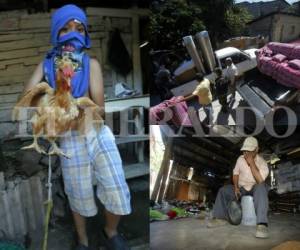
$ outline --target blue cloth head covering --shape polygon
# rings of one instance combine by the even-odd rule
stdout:
[[[59,31],[63,28],[65,24],[71,20],[75,19],[81,22],[84,27],[86,32],[85,41],[85,46],[86,48],[90,48],[91,44],[90,43],[90,38],[88,33],[87,24],[87,18],[84,12],[80,8],[75,5],[71,4],[63,6],[55,11],[52,17],[51,24],[51,42],[53,46],[57,46],[58,44],[58,37]]]
[[[55,70],[55,62],[56,58],[62,56],[62,52],[61,45],[59,37],[59,31],[71,20],[75,19],[81,22],[85,29],[85,37],[82,39],[84,48],[90,48],[90,39],[87,28],[87,18],[85,14],[81,9],[74,5],[70,4],[62,7],[56,10],[52,16],[51,25],[51,42],[53,47],[47,54],[44,60],[43,65],[45,79],[52,88],[56,87],[55,79],[56,81]],[[84,52],[79,51],[76,55],[74,52],[73,58],[79,58],[79,62],[80,66],[76,71],[75,69],[75,74],[71,80],[72,86],[72,95],[76,98],[84,96],[88,89],[89,83],[89,78],[90,68],[89,64],[90,60],[89,56]],[[63,36],[71,36],[74,32],[70,32]],[[74,33],[78,33],[78,34],[73,37],[79,39],[80,34],[77,32]]]

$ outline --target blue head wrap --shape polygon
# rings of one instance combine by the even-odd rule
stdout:
[[[90,48],[90,38],[87,29],[87,19],[85,13],[81,9],[74,5],[70,4],[62,7],[55,11],[56,12],[52,15],[51,26],[51,42],[53,47],[47,54],[43,65],[45,78],[48,83],[51,87],[55,88],[56,84],[55,83],[56,76],[55,75],[55,61],[57,57],[62,56],[62,44],[70,39],[71,41],[73,40],[75,45],[78,44],[85,48]],[[88,89],[89,81],[89,66],[90,58],[84,51],[80,51],[76,53],[71,53],[74,58],[78,60],[80,67],[76,70],[74,75],[71,81],[72,85],[72,95],[76,98],[80,97],[84,95]],[[85,30],[85,36],[81,35],[77,32],[70,32],[66,34],[59,38],[59,31],[70,21],[75,19],[80,22],[84,26]]]

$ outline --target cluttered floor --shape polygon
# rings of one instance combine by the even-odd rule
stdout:
[[[294,214],[272,213],[269,217],[269,239],[259,239],[255,238],[255,226],[245,226],[241,225],[237,226],[229,225],[211,229],[206,227],[207,220],[204,218],[191,218],[191,217],[172,220],[151,222],[150,226],[151,244],[151,249],[173,249],[194,249],[217,250],[252,250],[269,250],[282,243],[288,241],[300,241],[300,214]]]

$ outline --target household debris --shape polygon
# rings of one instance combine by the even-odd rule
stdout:
[[[202,203],[195,201],[172,200],[168,201],[163,201],[161,206],[159,203],[152,202],[150,209],[150,221],[161,220],[175,219],[189,217],[195,217],[200,219],[204,219],[209,216],[210,216],[210,209],[203,203]]]

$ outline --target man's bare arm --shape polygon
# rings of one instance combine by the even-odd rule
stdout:
[[[184,101],[188,101],[196,97],[197,96],[192,94],[187,96],[186,96],[181,100]]]
[[[238,184],[239,176],[240,175],[233,175],[233,183],[235,188],[239,188]]]
[[[247,160],[248,165],[250,168],[253,176],[257,183],[259,184],[263,182],[264,182],[264,180],[261,175],[258,168],[257,167],[254,160],[254,154],[252,152],[248,152],[245,156],[246,162]]]
[[[239,176],[240,175],[233,175],[234,192],[237,199],[240,197],[237,197],[241,195],[238,184]]]
[[[264,182],[264,180],[261,175],[258,168],[257,167],[254,161],[250,166],[251,171],[254,177],[254,178],[259,185],[261,183]]]
[[[89,93],[91,98],[96,104],[102,108],[102,112],[101,114],[103,117],[104,113],[104,91],[103,82],[102,71],[99,62],[95,59],[91,59],[90,62],[90,80]]]

